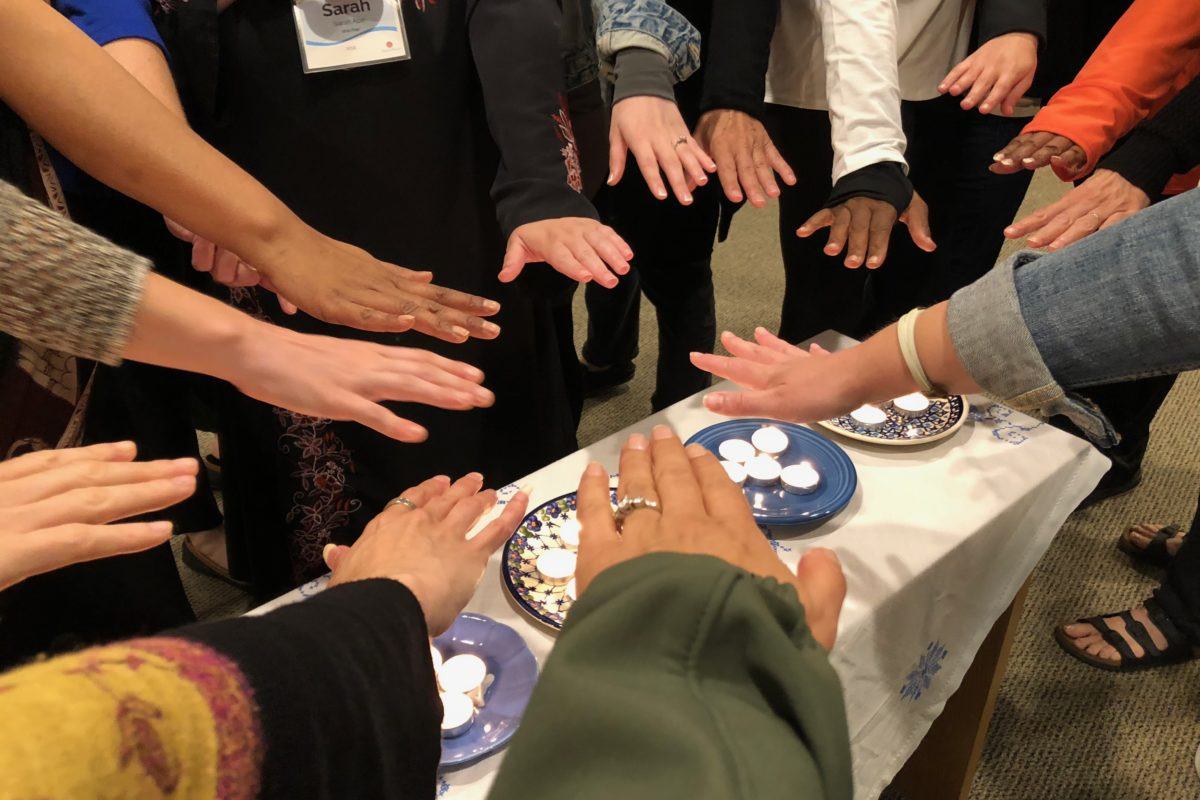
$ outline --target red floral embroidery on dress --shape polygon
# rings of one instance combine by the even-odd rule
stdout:
[[[581,164],[574,132],[569,113],[566,109],[565,98],[560,96],[559,111],[551,116],[556,126],[556,134],[562,146],[560,151],[566,167],[568,184],[578,192],[582,192],[583,188]]]
[[[273,406],[273,411],[283,431],[277,442],[281,453],[294,456],[296,468],[290,475],[299,482],[299,489],[293,493],[293,505],[284,518],[295,526],[289,543],[293,579],[299,584],[327,571],[321,556],[324,546],[330,542],[333,531],[347,525],[352,514],[362,507],[361,501],[348,496],[347,475],[355,471],[352,453],[331,428],[332,420],[316,418]],[[256,317],[268,321],[255,290],[235,287],[230,293],[234,304]]]
[[[427,5],[436,5],[439,0],[413,0],[414,5],[418,11],[425,12]]]

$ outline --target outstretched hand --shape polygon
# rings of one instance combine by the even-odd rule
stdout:
[[[1049,132],[1035,131],[1019,135],[993,156],[993,163],[989,166],[990,171],[1000,174],[1010,174],[1018,172],[1022,169],[1033,170],[1052,164],[1069,175],[1079,174],[1087,163],[1087,157],[1083,150],[1069,138]]]
[[[1151,202],[1146,193],[1115,172],[1099,168],[1094,174],[1053,203],[1015,222],[1003,231],[1006,237],[1012,239],[1028,237],[1028,244],[1034,247],[1046,247],[1053,252],[1093,233],[1111,226],[1148,207]]]
[[[630,437],[621,453],[618,497],[639,497],[658,502],[660,510],[644,509],[631,512],[618,530],[611,508],[608,471],[595,461],[587,467],[579,486],[577,516],[582,525],[576,575],[578,591],[583,595],[596,576],[612,566],[650,553],[667,552],[713,556],[757,576],[772,578],[795,590],[813,637],[827,650],[833,647],[846,587],[840,563],[832,550],[811,549],[802,556],[795,575],[781,562],[755,522],[743,493],[729,478],[715,456],[698,444],[686,448],[667,426],[655,427],[650,440],[638,433]]]
[[[762,123],[747,113],[730,109],[718,109],[704,113],[697,124],[696,135],[701,147],[715,159],[718,175],[727,198],[735,203],[747,200],[753,207],[764,208],[768,198],[778,197],[781,192],[775,178],[776,173],[786,185],[796,185],[796,175],[776,148]]]
[[[560,273],[581,283],[594,281],[607,288],[616,287],[618,276],[628,274],[633,251],[612,228],[592,219],[583,217],[565,217],[538,221],[520,226],[511,234],[499,278],[501,282],[515,281],[528,263],[545,262]]]
[[[956,97],[966,93],[959,105],[966,111],[977,107],[980,113],[987,114],[998,108],[1003,115],[1012,116],[1015,106],[1032,84],[1037,68],[1037,37],[1027,32],[1012,32],[994,38],[984,43],[950,71],[938,87],[939,92],[948,93]]]
[[[885,201],[863,197],[853,197],[835,206],[819,210],[796,231],[798,237],[806,238],[826,227],[830,228],[829,239],[823,250],[827,255],[836,256],[845,251],[844,267],[855,269],[865,264],[869,270],[881,267],[886,258],[891,232],[897,220],[905,224],[914,243],[924,252],[931,252],[937,247],[931,235],[928,206],[915,191],[909,206],[898,218],[894,207]]]
[[[708,173],[715,172],[718,166],[692,136],[674,101],[652,96],[635,96],[618,101],[613,107],[610,131],[609,185],[616,185],[624,175],[628,153],[632,150],[638,166],[652,194],[660,200],[668,198],[668,193],[662,177],[664,173],[678,201],[685,206],[693,202],[692,189],[708,183]]]

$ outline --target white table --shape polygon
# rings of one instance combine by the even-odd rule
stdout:
[[[853,755],[856,799],[876,798],[912,755],[968,671],[983,640],[1011,603],[1066,518],[1105,472],[1109,462],[1084,441],[982,398],[972,398],[972,419],[953,436],[931,445],[901,448],[853,442],[816,427],[848,452],[858,471],[859,486],[850,504],[840,514],[800,536],[779,530],[770,534],[780,557],[793,568],[803,550],[816,544],[836,550],[845,570],[849,589],[831,659],[844,687]],[[631,432],[647,433],[658,423],[668,424],[683,438],[722,419],[705,410],[698,394],[528,476],[518,484],[531,492],[531,507],[575,489],[587,462],[596,459],[616,471],[620,446]],[[542,664],[555,639],[516,610],[502,585],[499,553],[493,557],[469,608],[518,629]],[[484,798],[503,753],[443,777],[438,796]],[[253,612],[258,613],[319,591],[325,583],[319,579]],[[991,677],[983,693],[994,695],[1004,658],[992,654],[984,672]],[[816,339],[830,350],[846,346],[854,341],[830,332]],[[969,725],[985,729],[991,706]],[[973,765],[963,768],[968,787]],[[501,493],[508,498],[516,485]]]

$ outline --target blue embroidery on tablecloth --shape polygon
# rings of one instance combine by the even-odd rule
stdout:
[[[1010,419],[1015,413],[1013,409],[998,403],[993,403],[985,408],[973,407],[970,412],[971,419],[980,424],[985,424],[992,428],[991,433],[996,440],[1018,446],[1029,440],[1028,433],[1044,425],[1044,422],[1035,422],[1030,425],[1022,425]]]
[[[766,537],[773,550],[778,554],[783,553],[792,553],[793,551],[791,547],[779,541],[768,528],[759,526]]]
[[[329,581],[330,575],[323,575],[308,582],[301,585],[298,590],[301,596],[306,598],[319,593],[325,588]]]
[[[938,641],[929,642],[926,650],[920,657],[915,668],[909,672],[899,694],[902,699],[914,701],[920,698],[922,694],[930,688],[936,675],[940,670],[944,659],[948,653],[947,648]]]
[[[439,798],[442,797],[449,793],[451,786],[445,779],[439,776],[437,788],[435,797]]]

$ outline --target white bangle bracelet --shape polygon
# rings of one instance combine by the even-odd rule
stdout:
[[[915,330],[917,318],[923,309],[914,308],[901,317],[897,324],[897,332],[901,354],[912,377],[923,393],[930,394],[935,394],[939,393],[935,386],[931,383],[921,363],[915,339]]]

